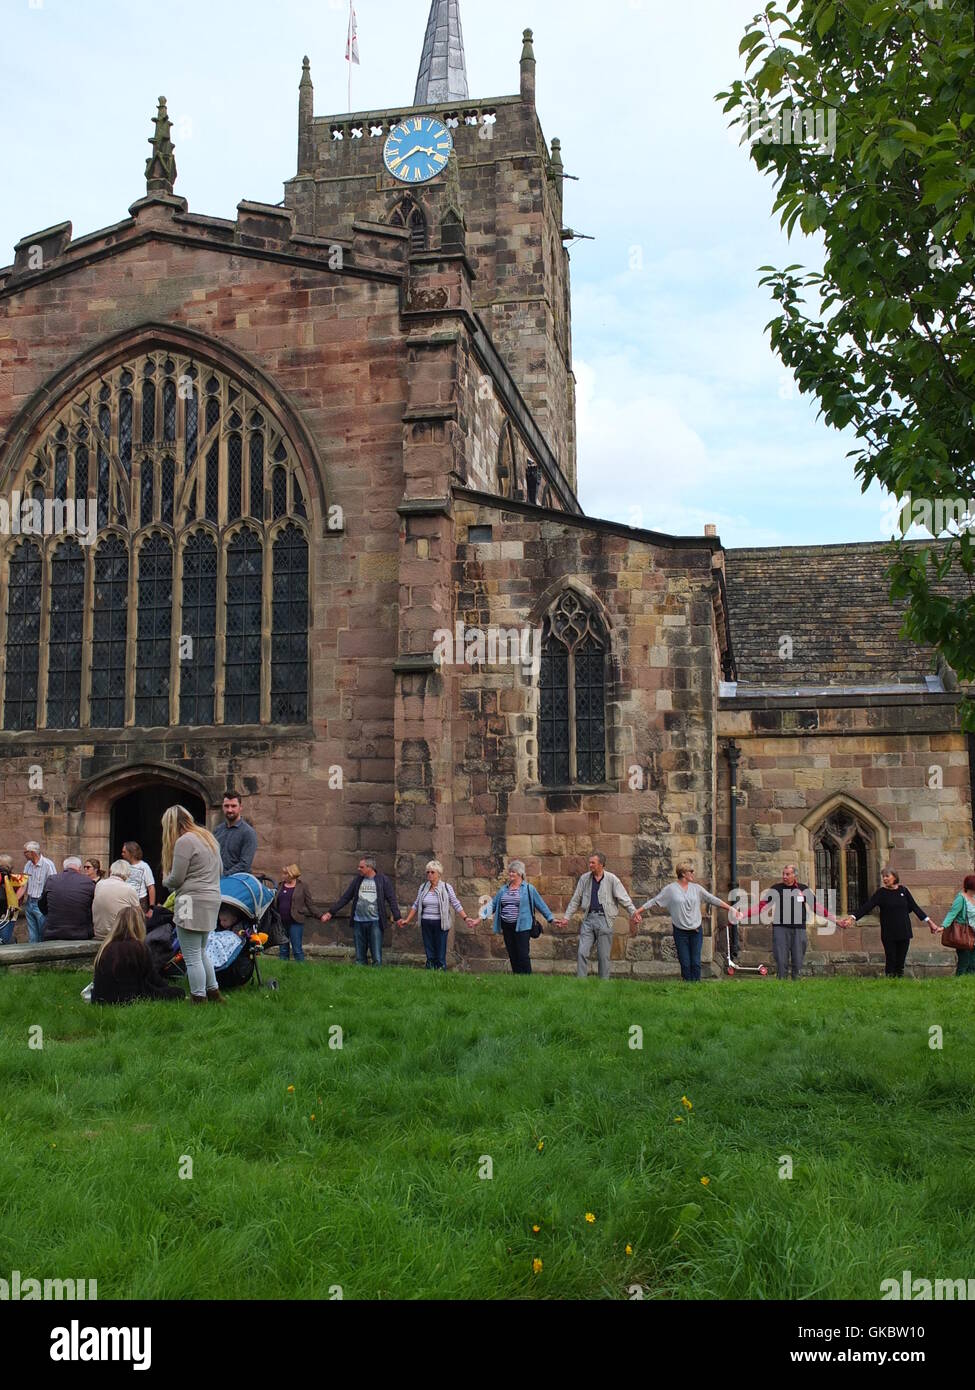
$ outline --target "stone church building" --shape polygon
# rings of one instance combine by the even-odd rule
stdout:
[[[165,100],[160,99],[143,195],[116,224],[74,239],[69,221],[23,237],[0,277],[0,488],[11,522],[0,539],[0,849],[15,854],[33,837],[57,860],[72,851],[110,860],[134,837],[158,869],[160,813],[176,800],[213,825],[225,787],[238,788],[260,839],[255,868],[274,876],[295,860],[318,900],[331,902],[369,850],[395,878],[404,912],[434,857],[471,912],[516,856],[557,913],[597,847],[639,901],[691,856],[702,881],[726,896],[734,879],[767,885],[789,859],[844,911],[877,885],[880,866],[890,860],[932,915],[943,913],[973,861],[971,758],[950,673],[898,637],[899,617],[885,598],[883,546],[726,551],[715,534],[681,538],[585,516],[578,501],[569,273],[559,140],[545,138],[536,107],[533,36],[524,31],[518,92],[481,101],[469,97],[457,0],[433,0],[412,106],[316,117],[308,59],[299,84],[297,167],[280,206],[241,202],[233,221],[191,211],[180,195]],[[677,971],[667,919],[655,916],[614,942],[614,970],[639,979]],[[876,923],[839,936],[812,934],[811,969],[872,972],[881,958]],[[500,938],[460,927],[451,948],[455,967],[507,969]],[[533,947],[537,970],[574,970],[575,935],[547,932]],[[954,955],[918,937],[916,969],[948,968]],[[348,924],[330,922],[316,937],[324,951],[348,950]],[[392,954],[420,955],[416,930],[389,939]],[[768,952],[766,929],[748,929],[746,958]],[[723,952],[708,935],[705,960]]]

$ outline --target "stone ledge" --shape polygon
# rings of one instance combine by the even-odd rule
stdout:
[[[95,940],[83,941],[58,941],[35,943],[13,944],[0,947],[0,970],[6,970],[12,973],[29,972],[45,969],[82,969],[93,961],[100,943]]]

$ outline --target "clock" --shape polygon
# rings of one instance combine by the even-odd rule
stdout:
[[[444,170],[453,145],[452,134],[442,122],[430,116],[409,116],[399,123],[389,132],[384,149],[384,164],[391,175],[403,184],[418,184],[432,179]]]

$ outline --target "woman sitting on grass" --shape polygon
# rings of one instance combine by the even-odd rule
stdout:
[[[120,1004],[143,1000],[184,998],[183,990],[166,983],[158,973],[145,942],[145,923],[141,910],[131,906],[122,909],[110,934],[100,947],[95,959],[91,1003]]]

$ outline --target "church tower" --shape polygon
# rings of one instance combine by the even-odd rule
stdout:
[[[575,382],[572,370],[569,259],[563,241],[563,171],[559,140],[546,141],[535,107],[535,61],[532,30],[523,31],[518,94],[470,100],[459,0],[432,0],[411,105],[332,116],[315,116],[311,72],[306,59],[299,89],[298,170],[285,186],[285,206],[294,211],[297,234],[316,238],[349,237],[354,223],[379,223],[409,230],[411,261],[433,264],[442,251],[459,246],[458,225],[463,224],[463,247],[474,271],[473,308],[523,396],[571,488],[576,486]],[[443,149],[404,138],[404,132],[423,137],[442,127],[450,132]],[[408,161],[415,148],[432,150],[427,164]]]

